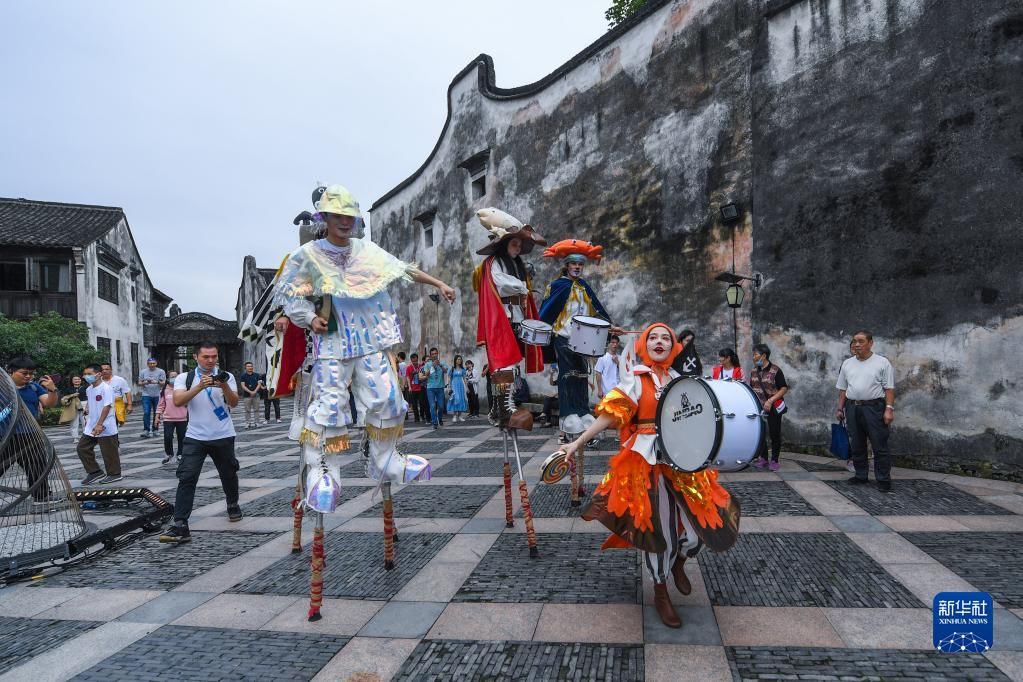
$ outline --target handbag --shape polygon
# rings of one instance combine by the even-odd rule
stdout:
[[[847,429],[844,420],[831,424],[831,442],[829,450],[835,457],[843,460],[847,460],[851,457],[849,437]]]

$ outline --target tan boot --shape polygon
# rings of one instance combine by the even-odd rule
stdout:
[[[666,584],[662,583],[655,583],[654,588],[654,605],[657,612],[662,621],[667,627],[674,628],[679,628],[683,625],[680,618],[672,605]]]
[[[690,581],[684,570],[684,565],[687,558],[684,554],[680,554],[676,560],[672,567],[672,573],[675,585],[679,592],[683,595],[687,595],[691,594],[692,586]]]

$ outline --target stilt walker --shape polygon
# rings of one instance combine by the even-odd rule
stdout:
[[[544,257],[561,259],[563,265],[560,276],[549,285],[539,311],[539,319],[553,327],[554,343],[544,349],[544,361],[558,364],[558,393],[561,433],[559,439],[564,444],[587,429],[595,421],[588,406],[590,365],[587,357],[573,351],[569,346],[570,324],[574,316],[597,317],[610,322],[610,317],[590,286],[582,277],[583,266],[589,261],[601,262],[603,248],[578,239],[565,239],[544,250]],[[570,504],[574,507],[580,506],[582,497],[586,496],[584,456],[583,448],[579,448],[570,467],[571,480]]]
[[[487,257],[474,271],[473,286],[479,297],[477,345],[485,348],[491,373],[494,403],[490,407],[491,417],[498,421],[504,437],[503,481],[504,485],[506,527],[514,527],[509,442],[509,433],[516,452],[520,494],[527,531],[531,556],[538,556],[527,487],[517,453],[517,430],[521,428],[532,429],[532,415],[526,410],[517,410],[512,399],[512,386],[516,369],[524,359],[526,373],[543,372],[542,352],[539,346],[523,343],[517,336],[523,322],[538,320],[538,310],[532,294],[531,279],[521,255],[531,253],[535,245],[545,245],[546,241],[531,226],[496,208],[483,208],[476,213],[483,228],[488,230],[491,241],[476,253]]]
[[[369,241],[352,236],[361,220],[358,204],[347,188],[337,185],[327,187],[317,202],[318,215],[327,225],[326,236],[301,246],[288,257],[278,278],[274,299],[292,325],[311,331],[311,371],[307,377],[308,399],[304,399],[304,423],[298,436],[305,471],[301,504],[317,513],[314,535],[309,620],[317,620],[322,599],[322,571],[325,559],[322,514],[334,512],[339,502],[340,465],[360,458],[349,451],[351,418],[348,399],[353,393],[365,432],[368,476],[380,482],[384,494],[385,568],[394,568],[392,483],[404,484],[430,478],[430,464],[425,458],[396,451],[408,406],[402,396],[390,348],[401,342],[400,326],[387,288],[398,279],[434,285],[449,303],[454,301],[455,290],[412,265],[399,260]]]

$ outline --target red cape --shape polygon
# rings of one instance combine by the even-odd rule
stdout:
[[[485,346],[489,366],[492,371],[515,365],[521,361],[523,356],[519,341],[514,335],[511,324],[503,307],[491,275],[494,256],[486,258],[481,267],[482,271],[479,284],[478,297],[479,304],[478,315],[477,346]],[[526,373],[543,372],[542,348],[523,344],[526,354]],[[529,294],[525,315],[526,319],[538,319],[538,311],[533,298]]]
[[[273,397],[279,398],[294,393],[291,380],[295,372],[299,370],[306,356],[306,346],[305,333],[303,329],[292,323],[287,327],[280,352],[280,369],[278,383]]]

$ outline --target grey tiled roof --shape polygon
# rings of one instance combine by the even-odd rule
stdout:
[[[84,247],[98,240],[125,217],[120,207],[95,206],[8,198],[0,198],[0,245],[13,245],[51,247]]]

